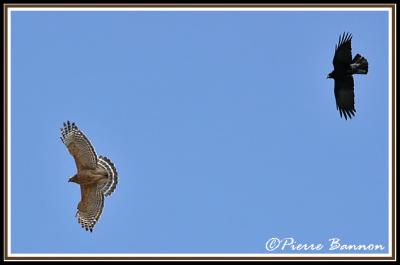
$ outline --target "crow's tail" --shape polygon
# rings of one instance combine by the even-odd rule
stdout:
[[[359,54],[357,54],[352,61],[351,66],[352,69],[354,74],[367,74],[368,72],[368,62],[366,58]]]

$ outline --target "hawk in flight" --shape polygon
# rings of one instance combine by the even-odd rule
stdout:
[[[77,173],[73,177],[69,178],[69,182],[74,182],[80,185],[81,193],[81,200],[77,207],[76,217],[83,228],[92,232],[93,228],[100,217],[104,206],[104,197],[110,195],[115,189],[118,182],[118,175],[115,167],[112,161],[108,158],[104,156],[97,156],[94,148],[88,139],[80,129],[75,124],[67,121],[61,129],[61,139],[74,159],[77,167]]]
[[[336,100],[336,105],[341,117],[344,116],[346,120],[355,116],[354,97],[354,85],[353,74],[368,74],[368,61],[362,55],[358,54],[352,59],[352,52],[351,45],[352,35],[349,33],[343,33],[343,35],[339,37],[339,42],[336,46],[335,53],[333,60],[334,70],[328,74],[327,78],[334,78],[334,92]]]

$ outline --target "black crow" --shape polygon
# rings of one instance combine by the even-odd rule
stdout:
[[[368,60],[358,53],[352,60],[352,52],[351,45],[352,35],[349,33],[343,33],[343,35],[339,37],[339,42],[335,49],[335,54],[333,60],[334,70],[328,74],[327,78],[334,78],[334,90],[336,101],[336,105],[341,117],[344,116],[347,121],[347,117],[352,118],[352,114],[354,116],[356,111],[354,105],[354,81],[352,75],[355,74],[368,74]]]

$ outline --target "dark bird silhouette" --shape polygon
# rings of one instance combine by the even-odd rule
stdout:
[[[335,48],[335,54],[333,60],[334,70],[328,74],[327,78],[334,78],[334,92],[336,100],[336,105],[341,117],[344,116],[346,120],[355,116],[354,97],[354,83],[353,74],[368,74],[368,60],[358,53],[352,60],[352,50],[351,45],[352,35],[349,33],[344,33],[339,38],[339,42]]]

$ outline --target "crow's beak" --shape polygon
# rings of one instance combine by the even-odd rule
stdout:
[[[68,182],[71,182],[71,179],[69,179]]]

